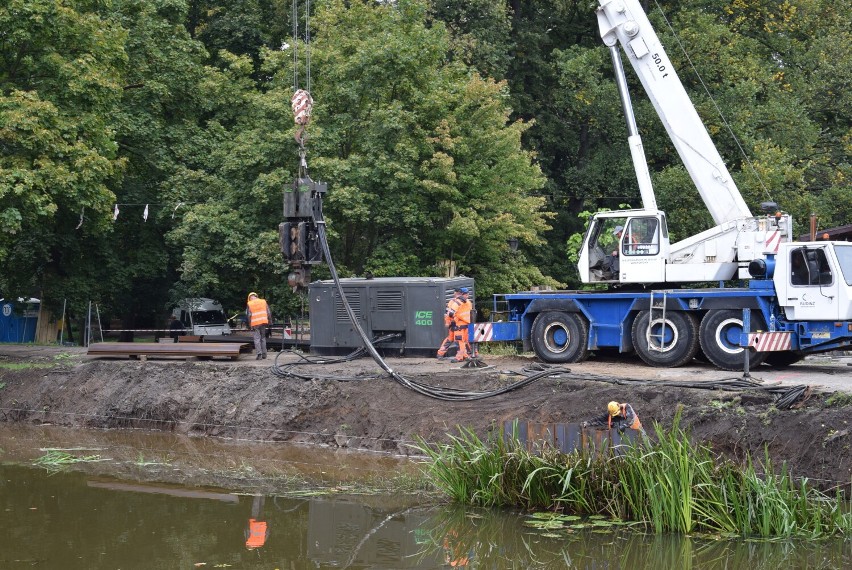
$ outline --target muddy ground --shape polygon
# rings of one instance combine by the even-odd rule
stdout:
[[[599,357],[566,367],[571,371],[541,379],[506,394],[473,401],[449,402],[420,395],[389,377],[368,357],[340,364],[299,366],[297,372],[314,378],[306,380],[275,375],[272,360],[257,361],[247,354],[238,360],[152,359],[141,361],[122,359],[93,359],[77,348],[0,346],[0,423],[117,429],[144,428],[189,435],[271,442],[281,441],[409,455],[418,435],[428,441],[442,441],[461,424],[483,434],[514,419],[542,424],[579,422],[604,412],[608,400],[630,401],[646,426],[670,426],[677,410],[682,409],[682,422],[697,440],[710,442],[717,451],[741,458],[747,453],[762,458],[765,446],[777,465],[786,462],[795,476],[808,477],[824,489],[852,482],[852,437],[849,424],[852,414],[852,358],[845,356],[810,358],[783,371],[764,367],[752,371],[752,380],[760,384],[753,389],[730,391],[691,386],[715,386],[727,379],[742,380],[742,373],[723,372],[701,363],[677,369],[656,369],[622,356]],[[409,379],[431,386],[481,392],[509,386],[524,377],[516,374],[540,363],[533,357],[484,356],[486,369],[462,369],[456,364],[425,358],[389,358],[389,366]],[[774,405],[777,395],[768,389],[810,385],[811,396],[796,409],[779,409]],[[298,359],[284,352],[278,361],[279,366]],[[691,387],[675,386],[674,382],[689,382]]]

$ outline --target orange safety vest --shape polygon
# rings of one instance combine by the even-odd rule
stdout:
[[[245,543],[247,548],[259,548],[264,546],[267,533],[267,523],[264,521],[260,521],[253,519],[249,519],[249,535]]]
[[[471,323],[471,314],[473,307],[469,299],[464,299],[456,310],[454,320],[455,324],[459,327],[465,327]]]
[[[633,410],[634,419],[632,423],[629,427],[635,430],[641,430],[642,426],[637,414]],[[620,404],[621,412],[621,417],[627,418],[626,412],[627,404]],[[611,429],[612,425],[612,416],[610,415],[608,419],[608,428]]]
[[[269,323],[268,314],[267,302],[263,299],[258,298],[253,300],[248,301],[248,310],[250,314],[250,321],[249,326],[252,327]]]
[[[462,302],[459,297],[453,297],[448,303],[446,308],[444,320],[445,320],[445,326],[449,327],[452,323],[454,319],[455,314]]]

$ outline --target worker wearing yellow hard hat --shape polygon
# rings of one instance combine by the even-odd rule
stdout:
[[[246,316],[251,329],[258,360],[267,358],[266,334],[267,328],[272,322],[272,316],[271,311],[265,299],[259,298],[256,292],[250,292],[247,301]]]
[[[583,423],[582,427],[605,427],[608,429],[616,428],[621,432],[628,428],[643,432],[644,430],[637,414],[631,405],[627,403],[620,403],[616,401],[610,401],[607,406],[607,413],[603,415]]]

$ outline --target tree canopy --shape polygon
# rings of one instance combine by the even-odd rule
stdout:
[[[586,223],[583,212],[640,204],[608,52],[599,39],[594,10],[578,0],[373,1],[313,0],[289,0],[7,0],[0,13],[0,296],[36,295],[55,307],[65,298],[79,309],[90,299],[126,321],[155,321],[171,303],[187,295],[212,296],[234,310],[243,307],[246,290],[262,291],[278,314],[299,312],[304,301],[289,290],[277,240],[283,190],[298,173],[298,155],[290,99],[295,87],[310,87],[315,103],[307,141],[309,174],[330,184],[325,209],[334,260],[343,275],[441,275],[448,264],[476,280],[479,299],[537,285],[578,284],[569,250]],[[742,1],[675,0],[648,5],[649,15],[685,86],[750,207],[772,198],[793,215],[802,234],[812,212],[822,228],[849,223],[852,205],[849,187],[852,130],[849,0]],[[636,78],[627,74],[660,208],[666,211],[674,238],[683,237],[710,225],[696,191]]]

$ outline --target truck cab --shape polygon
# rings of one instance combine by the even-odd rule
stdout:
[[[817,242],[794,242],[781,244],[777,258],[773,277],[779,305],[787,319],[793,321],[852,321],[852,243],[815,241]]]
[[[193,335],[231,335],[231,329],[223,307],[217,300],[203,298],[185,298],[173,310],[172,314],[183,326],[184,334]]]
[[[669,253],[669,241],[665,213],[658,211],[654,212],[642,210],[624,210],[597,214],[591,222],[580,255],[578,266],[582,281],[586,283],[661,283],[665,281],[666,263]]]

